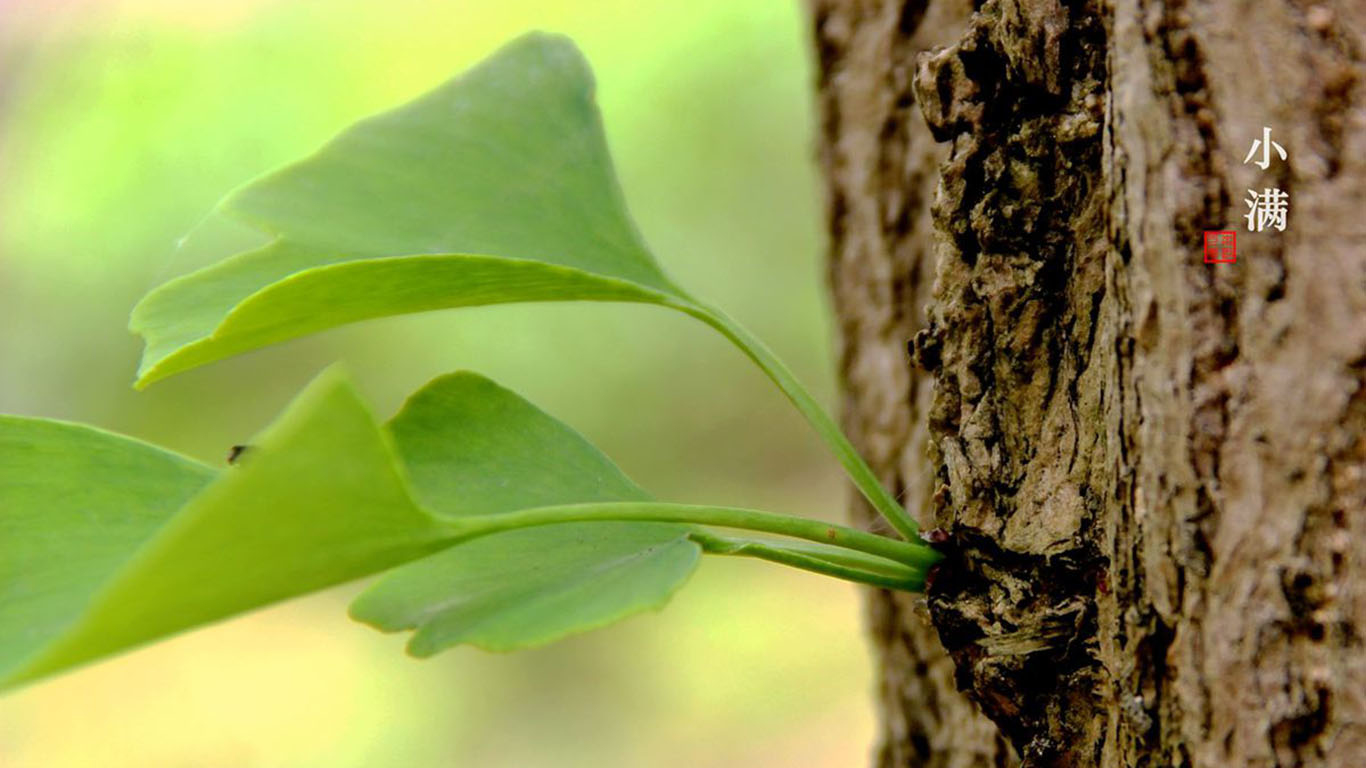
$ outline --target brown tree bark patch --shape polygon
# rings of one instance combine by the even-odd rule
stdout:
[[[1097,654],[1095,589],[1105,575],[1098,524],[1113,505],[1123,466],[1104,450],[1107,427],[1120,405],[1108,398],[1117,362],[1102,163],[1107,41],[1101,10],[1095,3],[988,1],[977,11],[961,40],[947,49],[921,55],[915,88],[926,122],[937,137],[952,143],[933,214],[942,237],[930,324],[916,338],[917,359],[937,374],[933,405],[928,415],[934,463],[939,467],[936,521],[950,536],[954,555],[940,568],[930,592],[935,625],[957,665],[959,682],[1013,741],[1025,762],[1082,764],[1099,742],[1105,719],[1096,691],[1104,677]]]

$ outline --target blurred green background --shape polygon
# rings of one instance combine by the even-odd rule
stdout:
[[[529,28],[561,31],[576,39],[595,67],[609,139],[631,208],[662,263],[686,288],[725,307],[769,342],[826,401],[833,400],[830,332],[822,282],[819,189],[811,151],[810,67],[799,5],[792,0],[422,2],[414,0],[361,1],[0,0],[0,411],[97,423],[215,462],[266,423],[321,367],[342,359],[382,415],[432,376],[459,368],[474,368],[509,386],[584,432],[646,487],[672,500],[722,502],[839,518],[845,494],[835,463],[771,385],[715,334],[666,310],[628,305],[512,306],[408,316],[353,326],[203,368],[135,393],[130,385],[140,346],[124,329],[129,308],[148,288],[217,256],[175,247],[226,190],[312,149],[355,119],[415,97]],[[278,766],[844,766],[865,764],[872,736],[871,675],[854,587],[758,563],[710,560],[667,610],[533,652],[501,657],[464,648],[421,663],[401,654],[402,641],[348,622],[343,607],[355,584],[229,622],[0,698],[0,768]]]

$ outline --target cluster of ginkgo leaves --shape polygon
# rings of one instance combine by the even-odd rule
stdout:
[[[720,311],[685,293],[662,272],[630,221],[611,167],[587,65],[569,40],[536,34],[515,41],[472,70],[403,107],[359,122],[308,158],[245,186],[221,203],[221,212],[268,235],[270,242],[154,289],[133,311],[131,326],[147,343],[136,386],[248,350],[365,318],[446,308],[510,302],[579,300],[643,302],[672,307],[720,331],[764,371],[825,439],[856,485],[900,536],[883,536],[821,521],[753,510],[657,502],[577,433],[509,391],[471,372],[444,375],[414,394],[395,417],[381,424],[335,368],[320,375],[232,466],[214,468],[141,442],[80,424],[0,415],[0,688],[12,687],[202,624],[332,585],[386,571],[350,608],[354,618],[384,630],[415,629],[408,649],[421,657],[463,642],[498,651],[530,647],[661,605],[687,580],[703,553],[750,556],[889,589],[918,590],[939,554],[917,539],[915,523],[881,486],[828,416],[774,355]]]

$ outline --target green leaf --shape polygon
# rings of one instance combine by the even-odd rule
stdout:
[[[305,391],[278,420],[258,438],[239,464],[221,473],[116,569],[78,618],[5,680],[6,685],[36,678],[182,630],[368,574],[423,556],[450,542],[446,528],[412,501],[390,444],[352,388],[335,372],[326,372]],[[29,504],[73,487],[70,477],[41,478],[42,488],[19,499]],[[122,466],[102,479],[113,489],[150,482]],[[154,499],[150,491],[128,501],[161,510],[185,499],[185,492]],[[60,536],[69,528],[60,519],[12,544],[20,548],[43,536]],[[80,507],[94,515],[101,512],[93,504]]]
[[[579,434],[500,386],[469,372],[440,377],[412,396],[391,422],[381,428],[348,382],[332,369],[317,378],[231,468],[221,472],[132,440],[72,424],[0,416],[0,679],[0,690],[27,682],[200,625],[366,575],[395,568],[353,603],[352,616],[385,630],[415,629],[409,650],[423,656],[463,642],[498,651],[529,647],[662,606],[693,572],[703,551],[757,557],[846,579],[897,589],[917,589],[936,554],[923,546],[817,521],[737,508],[656,503]],[[820,544],[714,535],[699,526],[749,529]]]
[[[254,182],[225,200],[221,210],[278,238],[270,244],[173,281],[150,293],[134,311],[130,325],[147,343],[137,385],[246,350],[365,318],[451,307],[523,301],[599,300],[686,304],[686,298],[658,268],[630,220],[613,172],[593,95],[593,80],[586,63],[568,39],[533,33],[514,42],[471,71],[407,105],[356,124],[310,158]]]
[[[687,529],[673,524],[611,523],[571,523],[524,529],[477,539],[396,570],[379,581],[352,604],[351,616],[385,631],[417,630],[407,646],[412,655],[424,657],[463,642],[494,651],[512,651],[553,641],[569,634],[603,626],[641,611],[660,608],[695,570],[701,549],[687,537]]]
[[[408,649],[423,657],[462,642],[493,650],[511,650],[541,644],[660,606],[689,578],[700,556],[700,547],[688,539],[689,526],[656,523],[605,522],[560,524],[514,531],[478,538],[392,572],[361,596],[352,606],[353,617],[388,631],[417,629]],[[510,391],[469,372],[439,378],[412,397],[389,425],[417,494],[427,507],[450,518],[490,515],[551,506],[649,500],[649,496],[581,436]]]
[[[511,391],[479,375],[459,371],[436,379],[410,397],[388,426],[417,495],[427,508],[446,516],[492,514],[531,508],[595,502],[642,501],[652,498],[582,436]]]
[[[415,561],[383,581],[358,607],[356,616],[386,628],[432,625],[413,641],[416,653],[463,641],[508,648],[537,644],[659,605],[686,580],[701,553],[687,526],[655,522],[615,522],[550,525],[474,538],[457,523],[500,518],[507,513],[563,505],[646,501],[650,498],[582,437],[511,392],[475,374],[442,376],[414,395],[387,427],[378,425],[349,383],[333,370],[313,382],[232,468],[219,472],[138,442],[76,425],[0,416],[0,665],[0,689],[33,680],[191,628],[278,601]]]
[[[211,468],[143,443],[81,425],[0,415],[0,687],[16,669],[79,618],[101,586],[180,506],[209,482],[215,474]]]
[[[533,33],[510,44],[470,72],[403,107],[358,123],[310,158],[254,182],[227,199],[219,210],[276,237],[273,242],[160,286],[135,307],[129,326],[147,342],[136,386],[245,351],[355,321],[396,314],[496,303],[562,300],[635,301],[669,306],[708,324],[736,345],[770,377],[830,446],[860,491],[903,538],[915,540],[918,525],[884,487],[822,408],[770,351],[721,312],[688,296],[663,274],[632,225],[614,175],[593,96],[593,79],[585,61],[568,39]]]

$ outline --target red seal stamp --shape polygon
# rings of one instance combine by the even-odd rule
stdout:
[[[1209,264],[1226,263],[1236,263],[1236,231],[1204,231],[1204,262]]]

